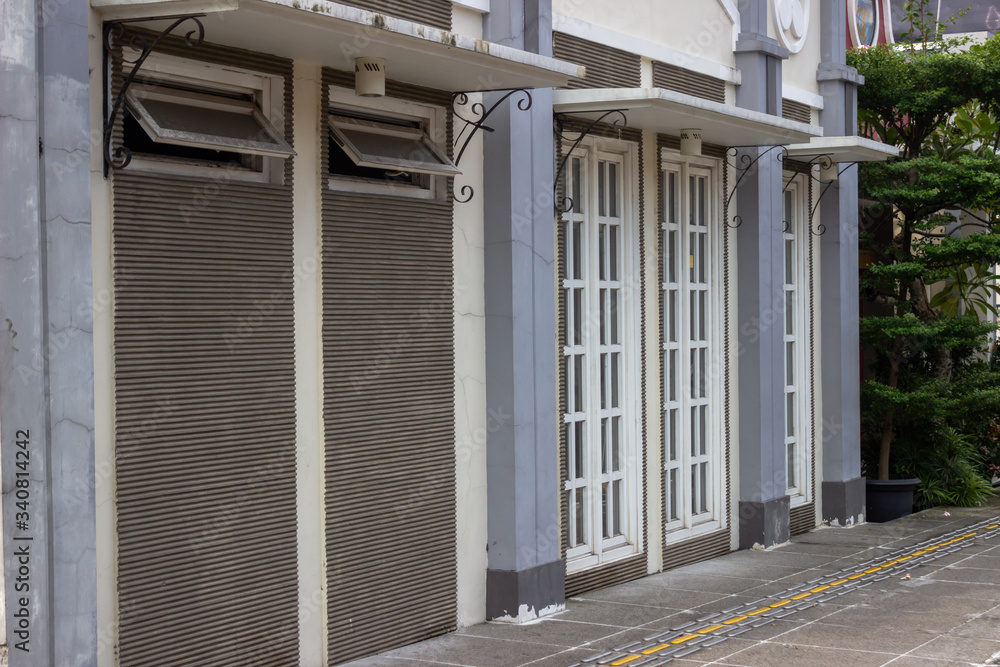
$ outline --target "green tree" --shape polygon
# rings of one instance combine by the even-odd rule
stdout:
[[[1000,103],[1000,47],[996,37],[974,48],[939,39],[942,26],[924,14],[920,3],[908,3],[910,46],[882,46],[849,52],[848,63],[866,78],[858,93],[859,133],[899,147],[900,156],[887,162],[860,165],[859,194],[867,203],[862,209],[862,238],[875,260],[862,277],[863,296],[881,312],[861,319],[862,341],[872,353],[868,379],[862,389],[866,472],[887,480],[893,474],[931,474],[922,463],[942,455],[937,476],[922,487],[928,501],[939,499],[942,492],[963,503],[988,490],[981,478],[969,479],[969,469],[980,470],[975,439],[962,418],[971,414],[962,380],[982,363],[992,325],[984,321],[992,308],[993,266],[1000,262],[1000,227],[996,226],[1000,202],[1000,157],[997,153]],[[991,382],[978,375],[979,402],[987,392],[1000,407],[1000,373]],[[895,451],[894,443],[905,440],[905,450]],[[892,237],[889,243],[875,243],[877,237]]]

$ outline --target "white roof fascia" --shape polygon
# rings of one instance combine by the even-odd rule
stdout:
[[[606,89],[560,90],[553,93],[554,108],[556,112],[578,115],[591,114],[617,109],[624,110],[630,127],[654,131],[664,134],[677,135],[681,129],[701,129],[704,142],[725,146],[776,145],[801,143],[822,135],[823,130],[819,127],[659,88],[641,88],[637,89]]]

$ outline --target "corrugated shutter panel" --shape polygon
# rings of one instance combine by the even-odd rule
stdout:
[[[657,61],[653,61],[653,86],[686,94],[720,103],[725,103],[725,81],[714,77]]]
[[[815,512],[815,506],[812,502],[798,507],[792,508],[790,512],[790,534],[794,536],[805,533],[816,527]]]
[[[695,538],[679,543],[665,546],[663,558],[663,571],[725,555],[730,552],[730,536],[728,530],[722,530],[704,536]]]
[[[648,573],[648,550],[645,546],[640,553],[626,559],[567,575],[566,580],[566,597],[590,591],[643,577]],[[565,292],[559,284],[558,288],[557,307],[557,369],[558,397],[557,404],[560,416],[566,412],[566,379],[561,346],[565,345]],[[642,138],[641,131],[630,128],[620,128],[607,124],[600,124],[591,129],[593,135],[633,142],[637,144],[639,169],[638,178],[639,200],[644,201],[644,170]],[[565,429],[560,428],[558,436],[560,471],[559,481],[561,548],[560,554],[564,558],[568,547],[568,510],[564,489],[567,473],[566,468],[567,446]],[[645,303],[645,285],[644,274],[640,273],[640,330],[641,382],[640,393],[642,442],[647,443],[646,392],[645,338],[646,316],[641,304]],[[646,452],[644,448],[640,457],[642,493],[641,498],[642,524],[644,530],[648,529],[648,477]],[[564,222],[560,215],[557,219],[557,276],[563,276],[566,252]],[[588,127],[592,121],[567,117],[560,120],[562,131],[572,133]],[[645,257],[644,207],[640,206],[636,223],[639,229],[639,257]],[[557,135],[557,160],[561,161],[565,151]],[[564,194],[561,182],[557,186],[557,201],[561,201]],[[643,536],[644,546],[649,537]]]
[[[453,226],[452,202],[338,192],[326,189],[322,198],[323,335],[329,657],[334,665],[448,632],[456,627],[455,411]],[[448,97],[394,84],[387,90],[446,106]],[[324,100],[330,83],[344,84],[354,75],[325,71]],[[326,161],[328,145],[324,140],[323,156]]]
[[[640,56],[563,33],[553,32],[553,54],[555,58],[587,66],[586,78],[570,81],[568,88],[636,88],[640,86]]]
[[[786,119],[811,124],[812,118],[812,108],[805,104],[785,98],[782,98],[782,117]]]
[[[343,4],[366,10],[380,13],[448,31],[452,30],[452,5],[451,0],[341,0]]]
[[[125,170],[113,173],[114,331],[118,569],[119,656],[122,665],[298,665],[298,600],[296,522],[294,333],[293,327],[291,159],[286,161],[286,185],[250,184]],[[197,55],[216,62],[235,62],[285,76],[286,118],[291,119],[291,63],[205,46]],[[285,138],[292,140],[289,119]]]

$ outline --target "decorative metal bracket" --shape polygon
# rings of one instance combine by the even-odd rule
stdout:
[[[597,126],[608,117],[616,114],[620,117],[613,120],[611,124],[620,130],[627,127],[627,118],[624,113],[628,109],[613,109],[605,112],[579,132],[579,135],[572,139],[563,131],[563,118],[565,114],[555,114],[555,131],[560,140],[573,142],[563,157],[556,172],[554,182],[554,190],[557,190],[564,169],[572,153]],[[565,213],[572,209],[574,204],[571,197],[566,196],[559,202],[560,206],[557,207],[557,213]]]
[[[817,236],[822,236],[827,230],[826,226],[821,223],[814,230],[812,224],[815,214],[819,207],[821,201],[835,181],[831,180],[825,184],[810,213],[809,223],[810,233]],[[855,162],[851,162],[838,171],[838,178],[850,168],[858,164]]]
[[[817,155],[805,163],[809,168],[800,172],[805,174],[814,181],[822,183],[824,181],[812,175],[812,166],[819,166],[822,170],[833,166],[834,162],[832,158],[828,155]],[[791,177],[785,184],[782,191],[785,192],[798,175]]]
[[[104,117],[103,140],[104,174],[106,179],[111,168],[120,169],[128,165],[132,158],[131,151],[126,146],[112,147],[113,133],[118,114],[122,109],[126,94],[145,61],[164,38],[186,21],[193,21],[197,28],[186,33],[184,37],[185,44],[190,47],[200,46],[204,39],[204,27],[200,20],[206,14],[192,14],[117,20],[105,24],[103,32],[104,48]],[[109,112],[110,80],[110,66],[114,51],[114,41],[123,37],[125,33],[124,23],[170,20],[171,24],[150,41],[143,35],[133,34],[130,39],[130,45],[141,53],[134,61],[122,57],[122,62],[133,65],[125,79]]]
[[[731,201],[742,181],[756,164],[766,155],[777,149],[781,150],[775,157],[779,162],[783,162],[785,155],[783,146],[776,145],[769,147],[754,157],[744,154],[740,156],[740,149],[761,148],[757,146],[734,146],[727,148],[726,155],[736,160],[738,155],[738,164],[727,160],[728,166],[738,171],[739,175],[725,202],[725,209],[727,220]],[[729,228],[734,229],[739,228],[744,222],[739,214],[732,216],[734,224],[730,225],[726,223]]]
[[[457,166],[460,162],[469,144],[477,131],[494,132],[494,128],[488,126],[484,123],[494,111],[504,102],[516,93],[521,93],[524,97],[517,101],[517,108],[522,111],[528,111],[532,105],[532,98],[530,92],[524,88],[518,88],[483,92],[506,92],[487,109],[482,102],[470,103],[469,92],[456,92],[452,98],[452,104],[455,117],[465,123],[454,139],[458,152],[454,161]],[[460,190],[462,197],[454,196],[455,201],[459,203],[468,203],[474,196],[474,189],[469,185],[463,185]],[[468,106],[472,117],[466,119],[455,107],[462,107]]]

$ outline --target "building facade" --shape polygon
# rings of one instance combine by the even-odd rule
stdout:
[[[718,0],[691,4],[562,0],[365,0],[304,4],[287,0],[72,0],[60,3],[11,0],[1,6],[3,99],[3,356],[0,372],[6,620],[11,665],[334,665],[490,619],[521,622],[560,610],[567,597],[743,548],[778,544],[823,522],[845,526],[865,520],[859,459],[857,190],[855,162],[888,156],[888,148],[855,136],[857,73],[844,65],[853,0]]]

